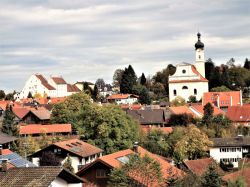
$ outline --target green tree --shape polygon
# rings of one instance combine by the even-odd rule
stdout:
[[[5,100],[9,100],[13,101],[14,99],[14,93],[8,93],[7,95],[6,93]]]
[[[211,103],[207,103],[203,108],[204,114],[202,118],[202,124],[207,125],[211,124],[213,118],[214,108]]]
[[[250,70],[250,60],[247,59],[249,58],[246,58],[244,64],[244,68],[248,70]]]
[[[172,126],[186,126],[190,124],[195,124],[196,122],[194,118],[193,119],[192,115],[185,113],[181,114],[171,114],[169,119],[168,124]]]
[[[196,96],[192,95],[190,96],[189,97],[189,102],[192,103],[197,103],[197,101]]]
[[[72,160],[69,155],[68,155],[65,162],[64,161],[63,167],[72,172],[73,174],[75,172],[73,167],[72,164]]]
[[[123,93],[132,93],[133,89],[133,88],[137,83],[136,84],[137,78],[137,77],[134,71],[134,70],[130,64],[127,69],[126,67],[122,76],[120,87],[120,92]]]
[[[125,70],[120,69],[116,69],[118,70],[115,70],[113,77],[113,86],[116,87],[120,87],[121,82],[124,71]]]
[[[213,164],[211,164],[208,168],[208,169],[204,174],[201,179],[202,182],[201,183],[202,185],[200,186],[205,187],[221,187],[222,182],[221,178],[218,173],[217,171],[217,167]]]
[[[33,93],[29,92],[27,98],[33,98],[32,94]]]
[[[205,63],[205,78],[209,80],[210,82],[211,76],[212,75],[215,68],[214,63],[210,57]]]
[[[182,106],[186,104],[185,99],[180,96],[177,96],[176,98],[171,101],[171,106]]]
[[[229,180],[227,183],[227,187],[247,187],[245,182],[243,178],[244,177],[238,177],[240,178],[236,178],[238,179],[234,181]]]
[[[102,78],[98,78],[96,81],[95,85],[99,88],[101,88],[105,87],[105,82]]]
[[[215,87],[218,87],[222,85],[222,81],[220,67],[217,66],[217,68],[216,66],[210,76],[209,83],[209,90],[210,90]]]
[[[204,132],[202,132],[194,125],[189,125],[184,131],[185,133],[181,139],[176,143],[174,151],[174,160],[175,160],[177,164],[186,159],[192,160],[200,158],[203,156],[207,155],[207,152],[212,143]]]
[[[143,72],[140,79],[140,84],[143,85],[145,85],[147,80],[146,79],[145,75],[144,74]]]
[[[212,92],[226,92],[231,91],[229,88],[223,85],[221,86],[212,88],[211,91]]]
[[[92,93],[92,98],[95,102],[96,101],[98,100],[99,92],[97,85],[95,83],[94,89]]]
[[[149,95],[149,92],[146,87],[143,87],[139,95],[139,102],[142,104],[148,104],[148,106],[151,102],[151,99]]]
[[[19,134],[19,132],[17,124],[14,119],[15,119],[15,115],[12,111],[12,110],[11,106],[7,105],[3,120],[2,125],[2,132],[3,132],[10,135],[14,136],[18,136]]]
[[[129,186],[133,187],[142,186],[152,186],[156,184],[160,187],[160,186],[164,186],[164,182],[163,177],[161,171],[161,167],[159,163],[155,160],[146,155],[144,157],[140,157],[138,154],[134,154],[129,157],[129,161],[120,168],[116,168],[111,171],[109,185],[110,186],[118,187],[123,186]]]
[[[45,153],[44,151],[39,159],[39,165],[42,166],[60,166],[61,164],[59,158],[55,155],[56,154],[50,151],[45,151]]]
[[[0,90],[0,100],[3,100],[5,97],[5,92],[2,90]]]

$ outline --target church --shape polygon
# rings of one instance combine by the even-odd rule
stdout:
[[[204,45],[201,41],[201,34],[199,33],[197,34],[198,40],[195,44],[195,62],[194,64],[186,63],[185,62],[177,65],[176,68],[176,73],[171,76],[169,76],[169,101],[171,101],[177,97],[177,96],[181,96],[183,98],[187,101],[188,101],[190,96],[195,96],[197,101],[201,100],[204,92],[208,92],[208,81],[205,77],[205,64],[204,49]]]

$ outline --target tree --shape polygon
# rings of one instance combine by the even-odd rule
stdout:
[[[210,81],[211,77],[212,73],[213,75],[214,67],[215,69],[214,63],[210,57],[205,63],[205,78]]]
[[[33,98],[38,99],[44,97],[39,93],[35,93],[37,94],[34,94]]]
[[[69,155],[68,155],[65,162],[64,161],[63,167],[72,172],[73,174],[75,172],[73,167],[72,164],[72,160]]]
[[[96,81],[95,85],[100,89],[101,88],[105,87],[105,83],[103,79],[102,78],[98,78]]]
[[[192,103],[197,103],[197,101],[196,96],[192,95],[190,96],[189,97],[189,102]]]
[[[5,97],[5,92],[2,90],[0,90],[0,100],[3,100]]]
[[[127,69],[126,67],[122,76],[120,87],[120,92],[123,93],[132,93],[133,87],[134,86],[138,83],[135,82],[137,81],[137,77],[131,65],[129,65]]]
[[[14,93],[9,93],[5,96],[5,100],[9,100],[13,101],[14,99]]]
[[[116,87],[120,87],[121,82],[124,71],[125,70],[120,69],[116,69],[118,70],[115,70],[113,77],[113,86]]]
[[[177,96],[176,98],[171,101],[171,106],[182,106],[186,104],[185,99],[180,96]]]
[[[194,118],[193,119],[192,115],[185,113],[181,114],[171,114],[170,118],[169,119],[168,124],[170,124],[172,126],[186,126],[190,124],[195,124],[196,122]]]
[[[229,88],[223,85],[224,86],[215,87],[211,89],[211,92],[226,92],[231,91]]]
[[[201,179],[201,186],[204,187],[221,187],[222,182],[221,178],[218,173],[217,170],[217,169],[216,165],[212,164],[210,165],[209,165],[208,169],[204,174]]]
[[[211,124],[213,116],[214,110],[214,108],[211,103],[207,103],[203,108],[204,114],[202,118],[202,124],[207,125]]]
[[[241,177],[237,178],[235,181],[229,180],[227,183],[229,184],[226,186],[231,187],[247,187],[243,177]]]
[[[213,71],[213,73],[211,73],[209,83],[209,90],[210,90],[215,87],[218,87],[222,85],[222,81],[221,76],[220,67],[215,67]]]
[[[6,108],[6,109],[3,120],[2,127],[2,132],[3,132],[12,136],[18,136],[19,134],[19,132],[17,124],[14,120],[15,119],[15,115],[12,111],[12,110],[11,106],[7,105]]]
[[[143,85],[145,85],[147,80],[146,79],[145,75],[144,74],[143,72],[140,79],[140,84]]]
[[[42,166],[60,166],[61,164],[59,158],[55,155],[56,154],[50,151],[45,151],[45,153],[44,151],[39,159],[39,165]]]
[[[33,98],[32,94],[33,93],[29,92],[27,98]]]
[[[95,102],[96,101],[98,100],[99,92],[97,85],[95,83],[94,89],[92,93],[92,98]]]
[[[146,155],[144,157],[140,157],[138,154],[134,154],[129,157],[129,159],[128,163],[126,163],[120,168],[116,168],[111,171],[109,185],[110,186],[118,187],[123,186],[130,186],[134,187],[139,186],[151,186],[155,185],[161,187],[159,186],[164,186],[164,182],[160,164],[155,160]]]
[[[249,61],[247,57],[245,60],[244,67],[245,69],[250,70],[250,59]]]
[[[185,159],[193,160],[196,159],[200,158],[203,156],[207,155],[207,152],[212,143],[204,132],[202,132],[194,125],[189,125],[184,131],[185,133],[181,139],[176,143],[174,151],[174,161],[175,159],[176,163],[179,163]]]
[[[228,66],[231,68],[231,67],[235,67],[234,62],[235,64],[235,59],[234,58],[230,58],[228,62],[225,64]]]
[[[28,156],[26,155],[30,155],[34,153],[40,149],[40,147],[37,141],[33,137],[29,136],[27,137],[18,139],[17,146],[18,144],[18,149],[17,149],[19,154],[25,158]]]

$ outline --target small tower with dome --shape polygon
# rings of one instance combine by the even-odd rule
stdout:
[[[198,40],[195,44],[195,54],[196,58],[195,62],[195,66],[198,72],[204,77],[205,77],[205,65],[204,48],[204,43],[201,42],[201,34],[198,32],[197,34]]]

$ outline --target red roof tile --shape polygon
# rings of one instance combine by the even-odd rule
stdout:
[[[4,149],[0,150],[0,155],[6,155],[14,153],[10,150],[8,149],[7,149]]]
[[[171,127],[159,127],[155,126],[151,125],[153,126],[145,125],[140,125],[140,126],[144,132],[148,133],[153,130],[159,130],[166,134],[168,134],[172,132],[173,130],[173,128]]]
[[[247,186],[249,187],[250,185],[250,168],[246,168],[242,169],[238,171],[228,174],[222,177],[223,180],[226,181],[235,181],[239,178],[241,177],[243,178],[246,185]]]
[[[131,94],[114,94],[112,95],[107,98],[108,100],[121,99],[126,99],[130,97],[131,95],[131,97],[135,97],[138,98],[139,96]]]
[[[71,124],[56,124],[46,125],[34,124],[31,124],[27,125],[20,125],[20,129],[19,134],[22,135],[40,134],[47,133],[66,133],[66,132],[70,133],[72,132],[72,128]]]
[[[31,111],[29,109],[22,107],[13,107],[12,110],[15,115],[20,119],[21,119],[29,113]]]
[[[204,115],[204,111],[203,108],[205,107],[200,104],[199,105],[195,104],[197,105],[191,105],[191,107],[201,114]],[[225,112],[217,107],[215,105],[214,110],[214,115],[221,115],[219,114],[224,115],[225,115]]]
[[[191,68],[194,74],[195,73],[198,77],[198,79],[193,79],[189,80],[191,79],[181,80],[172,80],[168,82],[170,83],[177,83],[192,82],[208,82],[208,80],[201,75],[196,69],[194,65],[192,65]]]
[[[36,77],[40,80],[44,87],[45,87],[49,90],[55,90],[55,88],[49,84],[47,80],[43,77],[44,76],[40,74],[36,74]]]
[[[121,104],[121,108],[124,109],[138,110],[139,110],[143,107],[142,106],[141,104],[131,104],[133,105],[127,104]]]
[[[207,92],[203,94],[203,105],[205,105],[209,102],[215,105],[216,106],[220,107],[233,106],[240,106],[242,101],[241,100],[241,92],[239,91],[231,91],[229,92]],[[218,102],[219,100],[219,104]]]
[[[77,86],[69,84],[67,84],[67,92],[80,92],[80,90]]]
[[[204,159],[192,160],[188,160],[184,161],[184,163],[190,171],[197,175],[201,176],[207,169],[209,165],[213,163],[215,161],[211,158],[202,158]]]
[[[67,84],[65,80],[61,77],[52,77],[52,80],[57,84]]]
[[[175,114],[184,114],[184,113],[192,115],[193,117],[197,117],[195,113],[193,112],[192,111],[188,106],[184,105],[184,106],[171,107],[169,108],[170,110],[171,111]]]
[[[231,121],[236,122],[249,122],[250,120],[250,106],[248,105],[244,105],[242,106],[236,106],[228,107],[228,109],[226,115]]]
[[[61,148],[77,155],[82,157],[86,157],[91,155],[103,152],[103,150],[99,148],[87,143],[77,139],[73,139],[69,140],[55,143],[52,145],[55,145]]]
[[[30,109],[31,112],[41,120],[49,120],[50,118],[50,112],[46,109],[43,107],[38,107],[37,109],[33,108]]]

